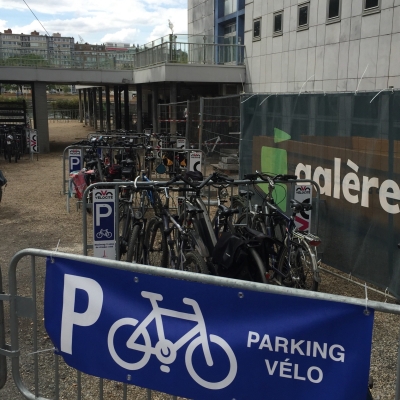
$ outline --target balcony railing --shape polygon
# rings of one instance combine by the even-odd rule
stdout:
[[[171,41],[159,40],[157,45],[153,43],[140,47],[133,47],[123,52],[64,51],[53,51],[28,48],[20,48],[0,47],[0,66],[47,68],[86,69],[117,70],[132,70],[165,63],[196,64],[206,64],[211,65],[220,64],[243,65],[245,52],[243,45],[231,44],[218,44],[210,43],[206,40],[199,38],[197,43],[193,38],[189,44],[187,41],[177,42],[175,38]]]

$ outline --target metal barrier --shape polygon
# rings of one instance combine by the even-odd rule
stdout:
[[[245,291],[277,294],[288,297],[315,299],[360,306],[364,308],[392,314],[400,314],[400,306],[393,304],[322,293],[298,290],[289,288],[235,280],[213,276],[115,261],[83,256],[36,249],[25,249],[15,254],[10,262],[9,271],[9,293],[0,296],[0,304],[7,301],[10,307],[10,332],[11,342],[10,347],[1,343],[0,354],[11,359],[12,375],[15,385],[26,399],[39,400],[66,398],[71,399],[75,396],[77,399],[86,398],[85,388],[91,390],[96,387],[96,394],[98,399],[104,399],[109,390],[116,390],[115,383],[94,377],[86,376],[75,370],[77,379],[73,385],[69,380],[65,386],[62,381],[66,374],[71,372],[71,368],[66,366],[62,358],[53,353],[54,349],[48,341],[39,341],[40,335],[45,334],[43,324],[43,317],[41,312],[42,302],[42,279],[45,278],[41,262],[45,258],[50,259],[54,258],[86,263],[119,270],[124,270],[147,275],[158,276],[222,287],[234,288],[240,292]],[[19,272],[30,281],[31,287],[25,292],[21,292],[19,277],[17,273],[17,266]],[[400,361],[400,356],[397,362],[397,371],[396,400],[400,400],[400,387],[399,383]],[[122,388],[121,398],[127,399],[128,393],[135,388],[131,385],[121,384]],[[19,342],[27,342],[23,334],[30,335],[28,338],[32,348],[22,348]],[[42,367],[45,363],[53,373],[42,377]],[[147,400],[152,398],[152,391],[146,389]],[[3,319],[0,324],[0,328],[5,325]]]
[[[2,349],[6,349],[5,333],[4,312],[3,300],[7,299],[3,292],[2,277],[2,272],[0,267],[0,389],[4,387],[7,379],[7,370],[6,355],[2,353]]]

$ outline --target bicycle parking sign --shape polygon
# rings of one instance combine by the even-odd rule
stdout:
[[[94,256],[102,258],[115,259],[115,222],[114,218],[115,212],[115,189],[105,189],[93,189],[93,242]]]
[[[198,399],[282,399],[366,400],[372,336],[373,310],[366,314],[364,307],[322,300],[250,291],[242,291],[232,288],[168,278],[64,259],[47,260],[45,292],[45,326],[58,354],[62,356],[67,364],[87,374],[148,388],[183,397]]]
[[[80,171],[82,168],[82,153],[81,149],[69,149],[68,153],[69,157],[69,171],[70,173],[74,171]]]

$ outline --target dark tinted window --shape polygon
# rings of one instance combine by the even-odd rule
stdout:
[[[299,21],[298,25],[299,27],[308,25],[308,3],[307,5],[301,6],[299,8]]]
[[[261,21],[260,20],[256,20],[255,22],[254,20],[253,31],[253,38],[259,38],[260,36]]]
[[[340,7],[340,0],[331,0],[329,1],[328,14],[328,18],[334,18],[339,17]]]
[[[282,30],[282,13],[279,13],[274,15],[274,32],[281,32]]]
[[[379,0],[365,0],[365,9],[367,9],[374,8],[379,6]]]

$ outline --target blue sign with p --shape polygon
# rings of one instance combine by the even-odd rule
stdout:
[[[365,400],[367,394],[373,320],[373,310],[366,316],[364,307],[329,301],[245,290],[238,289],[150,275],[64,259],[54,258],[53,262],[47,261],[45,292],[45,327],[57,350],[67,364],[87,374],[132,384],[191,399],[282,399]]]

